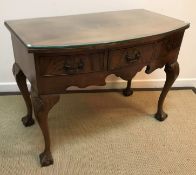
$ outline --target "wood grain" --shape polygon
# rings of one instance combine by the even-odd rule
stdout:
[[[49,110],[59,101],[59,94],[66,93],[66,89],[71,86],[76,86],[82,88],[93,85],[97,85],[102,86],[106,84],[105,80],[107,76],[113,74],[127,81],[127,85],[123,93],[126,97],[133,93],[131,86],[131,81],[134,76],[145,67],[147,75],[159,68],[165,67],[166,77],[166,82],[159,99],[157,110],[155,117],[158,121],[163,121],[167,116],[163,109],[164,101],[169,90],[180,72],[177,60],[185,29],[189,27],[188,23],[144,10],[133,10],[131,11],[124,11],[60,17],[32,19],[10,21],[5,23],[8,28],[11,32],[15,59],[14,74],[27,105],[28,113],[32,113],[31,108],[30,93],[33,104],[35,115],[41,128],[44,137],[45,145],[45,149],[40,155],[40,162],[42,166],[47,166],[53,163],[53,159],[50,149],[50,139],[47,121]],[[26,84],[26,78],[31,82],[31,92],[28,92]]]
[[[110,12],[95,13],[89,14],[75,15],[55,17],[41,18],[18,20],[14,20],[5,22],[6,26],[19,37],[21,41],[29,48],[67,48],[80,47],[84,45],[93,45],[111,43],[136,39],[169,32],[180,28],[187,27],[189,24],[180,20],[169,17],[152,12],[142,9],[137,9],[135,10],[118,11]]]

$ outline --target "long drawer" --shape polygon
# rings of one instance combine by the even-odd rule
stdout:
[[[108,69],[111,70],[118,69],[127,66],[134,65],[132,66],[139,64],[143,61],[151,59],[153,55],[154,49],[153,44],[147,44],[149,45],[144,45],[132,47],[131,46],[126,48],[114,49],[109,51],[108,65]]]
[[[87,73],[102,71],[104,68],[104,61],[105,53],[104,51],[102,52],[90,53],[84,54],[64,55],[44,56],[40,56],[38,60],[38,64],[39,74],[42,76],[48,76],[67,75],[71,75]]]

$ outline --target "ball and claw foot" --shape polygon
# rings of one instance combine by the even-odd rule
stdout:
[[[133,94],[133,90],[131,88],[127,89],[127,88],[123,90],[123,95],[126,96],[131,96]]]
[[[155,118],[159,121],[164,121],[168,116],[163,110],[162,112],[158,112],[155,114]]]
[[[29,127],[33,125],[35,123],[32,117],[31,117],[27,115],[28,116],[23,117],[21,120],[23,124],[25,127]]]
[[[40,161],[41,166],[43,167],[51,165],[54,163],[52,156],[52,155],[53,154],[44,152],[39,155]]]

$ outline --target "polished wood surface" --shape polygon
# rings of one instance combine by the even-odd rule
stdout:
[[[47,56],[40,57],[38,61],[39,61],[38,66],[42,67],[41,68],[40,71],[40,75],[43,76],[65,75],[78,74],[87,73],[96,72],[104,70],[104,60],[105,52],[99,52],[95,53],[87,53],[71,55]],[[55,60],[58,59],[58,62]]]
[[[179,73],[179,66],[178,62],[175,62],[169,65],[168,63],[165,67],[166,77],[166,81],[161,94],[158,102],[158,107],[156,115],[155,113],[155,118],[160,121],[164,121],[167,117],[167,115],[163,110],[163,104],[166,96],[169,90],[176,79],[178,77]]]
[[[164,101],[169,90],[177,77],[179,73],[179,65],[177,61],[185,29],[189,27],[188,23],[144,10],[133,10],[129,11],[110,12],[62,17],[44,18],[10,21],[5,23],[11,33],[15,59],[13,70],[16,80],[26,103],[27,109],[27,115],[21,119],[25,126],[30,126],[34,124],[32,116],[32,107],[33,107],[35,115],[44,136],[45,146],[44,150],[40,155],[40,162],[42,166],[47,166],[54,163],[50,148],[50,138],[47,120],[49,112],[59,99],[59,94],[66,93],[66,89],[71,86],[76,86],[82,88],[92,85],[98,85],[102,86],[106,84],[105,80],[107,76],[113,74],[127,81],[127,86],[123,92],[123,96],[130,96],[133,92],[131,88],[131,82],[134,76],[145,67],[147,75],[159,68],[165,67],[166,77],[166,81],[158,102],[157,111],[155,118],[160,121],[166,120],[167,115],[163,109]],[[26,78],[31,82],[31,90],[29,93],[26,84]]]
[[[169,17],[152,12],[143,9],[135,10],[119,11],[88,14],[55,17],[41,18],[8,21],[5,23],[10,30],[15,33],[26,46],[30,48],[38,48],[73,47],[85,45],[101,44],[117,42],[151,36],[169,32],[189,25],[188,23]]]
[[[26,77],[22,71],[21,70],[19,66],[15,63],[14,65],[13,63],[13,73],[14,75],[18,86],[25,101],[26,106],[27,108],[27,112],[26,117],[25,115],[22,119],[23,124],[27,127],[33,125],[34,123],[34,121],[32,117],[32,106],[31,102],[30,93],[29,93],[26,81]]]

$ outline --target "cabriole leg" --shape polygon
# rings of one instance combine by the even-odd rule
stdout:
[[[58,101],[59,99],[59,95],[46,95],[42,96],[32,97],[33,104],[35,113],[35,116],[38,122],[41,129],[42,133],[44,137],[45,147],[44,151],[39,155],[41,166],[48,166],[52,164],[53,164],[53,158],[50,149],[50,140],[48,124],[48,114],[49,112],[52,108]]]
[[[20,68],[16,63],[14,63],[13,68],[13,73],[14,75],[18,86],[24,99],[27,109],[27,115],[22,118],[23,125],[26,127],[30,126],[34,124],[34,121],[32,117],[32,105],[29,91],[28,90],[27,84],[26,81],[26,77]]]
[[[133,94],[133,90],[131,88],[131,80],[128,80],[127,82],[127,86],[123,91],[123,95],[125,96],[129,96]]]
[[[179,74],[179,66],[178,62],[175,62],[175,63],[168,65],[165,66],[166,77],[166,81],[160,96],[159,98],[158,105],[157,113],[155,114],[155,118],[160,121],[164,121],[167,117],[167,115],[163,110],[163,104],[166,96],[169,90],[178,76]]]

